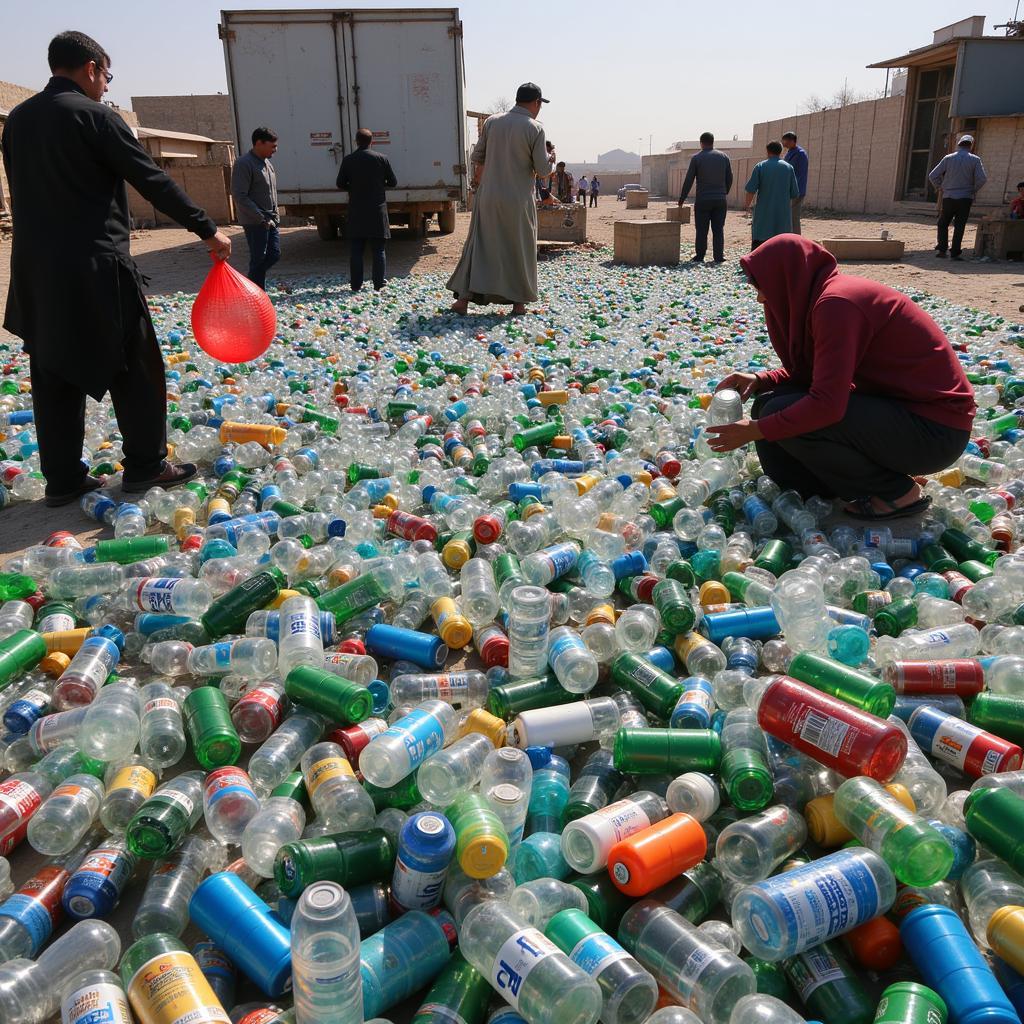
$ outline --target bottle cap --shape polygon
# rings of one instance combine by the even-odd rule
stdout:
[[[853,956],[861,966],[876,971],[891,970],[904,954],[898,928],[884,916],[880,916],[864,923],[846,934],[844,938]]]
[[[875,1017],[875,1024],[902,1024],[920,1021],[929,1024],[945,1024],[947,1017],[947,1007],[945,1001],[933,990],[923,985],[912,982],[900,982],[889,986],[883,991]]]
[[[698,601],[702,607],[706,607],[710,605],[729,603],[732,599],[728,590],[720,581],[707,581],[701,585],[698,594]]]
[[[488,738],[497,750],[505,744],[506,731],[507,727],[505,722],[482,708],[477,708],[464,718],[456,738],[460,738],[471,733],[478,733]]]
[[[616,887],[628,895],[638,897],[647,894],[700,862],[707,852],[707,837],[700,823],[688,814],[677,813],[636,834],[618,842],[612,848],[608,857],[608,870]]]
[[[42,659],[39,664],[40,670],[52,678],[58,678],[67,668],[71,662],[71,658],[65,653],[58,651],[54,651]]]
[[[996,910],[989,919],[986,932],[989,943],[998,956],[1005,960],[1018,971],[1024,970],[1024,907],[1016,906],[1003,906]]]
[[[828,794],[816,798],[808,802],[803,811],[809,836],[814,843],[825,848],[839,847],[853,838],[853,834],[840,823],[834,812],[834,794]]]

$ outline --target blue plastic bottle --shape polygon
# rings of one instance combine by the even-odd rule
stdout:
[[[444,666],[448,653],[448,649],[439,636],[385,624],[379,623],[370,627],[365,636],[366,651],[374,656],[378,655],[391,660],[408,660],[428,670],[435,671]]]
[[[137,863],[137,857],[128,850],[123,836],[109,840],[91,851],[67,881],[62,894],[62,907],[71,919],[78,920],[93,918],[105,918],[111,913],[118,902],[125,886],[130,879]]]
[[[406,821],[399,833],[398,851],[391,887],[391,898],[394,910],[398,913],[414,910],[429,911],[440,904],[445,880],[455,850],[456,834],[450,822],[440,813],[422,812],[413,815]]]
[[[688,729],[710,729],[712,714],[715,706],[711,682],[702,676],[691,676],[683,680],[685,689],[672,712],[669,723],[671,728]]]
[[[412,910],[362,942],[360,955],[364,1018],[368,1020],[381,1015],[432,980],[446,964],[457,941],[454,918],[445,911],[436,911],[432,914]]]
[[[950,1020],[956,1024],[1020,1024],[1020,1019],[959,917],[952,909],[936,904],[928,904],[913,911],[905,917],[900,926],[900,935],[903,945],[920,972],[925,984],[937,992],[947,1004]]]
[[[215,943],[208,941],[201,941],[194,946],[191,952],[197,964],[223,1007],[233,1007],[235,1000],[237,973],[229,958]]]

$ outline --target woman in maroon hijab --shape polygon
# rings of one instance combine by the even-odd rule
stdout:
[[[763,306],[770,341],[782,364],[780,369],[728,375],[718,386],[736,388],[744,399],[754,394],[753,418],[708,428],[710,447],[723,453],[754,441],[765,473],[784,489],[793,488],[805,496],[848,498],[847,512],[865,519],[894,518],[923,510],[929,503],[912,477],[945,469],[961,455],[967,443],[976,407],[971,387],[953,349],[935,322],[904,294],[870,280],[839,273],[835,258],[820,246],[801,236],[780,234],[740,261]]]

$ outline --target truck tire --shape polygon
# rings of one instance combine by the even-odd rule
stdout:
[[[337,238],[337,223],[328,215],[316,217],[316,229],[319,239],[326,241],[330,241]]]
[[[454,204],[448,204],[443,210],[438,213],[438,223],[441,234],[450,234],[455,231],[456,223],[456,212]]]

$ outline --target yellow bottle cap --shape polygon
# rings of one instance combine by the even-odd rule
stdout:
[[[1018,971],[1024,970],[1024,907],[1016,906],[1005,906],[996,910],[989,920],[987,927],[987,938],[994,952]]]
[[[558,404],[566,404],[570,398],[567,390],[553,390],[551,391],[543,391],[537,394],[537,398],[543,406],[548,406]]]
[[[442,552],[442,560],[448,569],[460,569],[472,556],[472,551],[469,544],[465,540],[457,539],[448,542]]]
[[[273,599],[266,607],[272,610],[279,609],[284,602],[291,597],[300,596],[304,596],[298,591],[289,589],[285,589],[280,591],[276,598]]]
[[[507,726],[503,720],[491,714],[483,708],[476,708],[465,718],[458,731],[457,737],[461,738],[471,733],[481,734],[490,740],[496,749],[505,745],[505,741]]]
[[[706,609],[708,605],[728,603],[731,601],[731,596],[727,588],[721,582],[711,580],[702,584],[699,590],[699,603]]]
[[[485,834],[473,838],[467,842],[460,857],[460,867],[470,877],[480,879],[492,877],[504,866],[508,855],[507,843],[504,837],[496,834]]]
[[[58,678],[67,668],[71,664],[71,659],[67,654],[58,651],[48,654],[39,662],[39,669],[52,678]]]
[[[803,812],[810,838],[817,844],[826,848],[832,848],[840,846],[854,837],[838,820],[834,811],[834,795],[828,794],[814,799],[807,803]]]
[[[883,787],[909,810],[916,813],[916,805],[914,800],[908,789],[900,783],[890,782]]]

